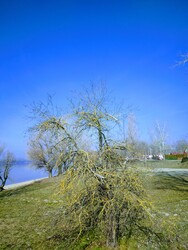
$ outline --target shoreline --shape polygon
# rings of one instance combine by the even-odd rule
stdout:
[[[34,183],[41,180],[46,179],[49,177],[45,177],[37,179],[21,182],[13,184],[5,185],[4,188],[6,190],[8,190],[20,187],[26,186]]]
[[[44,178],[39,178],[27,181],[21,182],[18,183],[5,185],[4,188],[6,190],[14,189],[20,187],[26,186],[34,183],[41,180],[47,179],[49,177],[42,177]],[[159,173],[174,172],[184,173],[188,174],[188,167],[187,169],[185,168],[154,168],[156,169],[152,169],[151,172]]]

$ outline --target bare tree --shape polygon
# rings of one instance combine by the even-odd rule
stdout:
[[[184,139],[180,140],[178,140],[175,144],[175,148],[176,152],[183,153],[184,152],[188,152],[188,141]]]
[[[31,161],[32,161],[32,165],[36,167],[37,168],[41,168],[45,169],[48,173],[49,177],[52,177],[52,172],[55,167],[56,161],[55,157],[56,157],[55,151],[53,145],[53,140],[49,134],[49,133],[46,135],[44,135],[44,134],[30,140],[29,145],[28,155]]]
[[[126,143],[126,147],[128,151],[130,156],[134,158],[139,156],[138,155],[138,131],[137,127],[136,118],[134,114],[132,113],[130,113],[127,118],[127,134]]]
[[[8,178],[12,167],[15,162],[15,159],[12,153],[8,151],[5,151],[5,149],[2,145],[0,148],[0,183],[1,181],[0,187],[0,191],[4,190],[4,187]]]
[[[58,175],[68,168],[68,163],[71,164],[71,160],[74,158],[75,154],[79,149],[76,140],[77,133],[75,127],[68,122],[71,120],[71,116],[67,114],[67,118],[61,114],[60,110],[55,107],[51,97],[48,97],[47,103],[39,102],[41,103],[33,103],[30,108],[31,117],[34,123],[29,129],[29,133],[30,137],[29,140],[29,144],[30,148],[28,153],[30,158],[37,167],[44,167],[49,173],[50,177],[54,168],[58,169]]]
[[[166,126],[166,124],[160,124],[157,120],[154,125],[154,128],[152,132],[151,133],[152,144],[153,150],[156,154],[160,154],[164,155],[165,153],[167,141],[168,136]]]
[[[149,155],[150,153],[150,147],[148,143],[144,141],[140,141],[140,139],[137,143],[136,150],[138,154],[138,155],[143,156]]]
[[[118,124],[119,118],[117,114],[113,109],[109,99],[109,93],[104,85],[91,85],[89,89],[84,89],[86,90],[79,94],[80,98],[79,102],[73,105],[73,113],[76,118],[76,124],[77,128],[81,131],[88,132],[92,137],[96,136],[97,147],[99,154],[99,160],[101,165],[102,153],[104,149],[109,147],[110,140],[109,135],[110,131]]]

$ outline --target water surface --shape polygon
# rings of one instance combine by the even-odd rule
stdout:
[[[44,171],[44,169],[37,169],[34,167],[30,165],[32,164],[28,161],[20,161],[16,163],[12,168],[9,175],[9,179],[7,180],[6,185],[14,184],[17,183],[31,180],[43,178],[48,176],[47,172]]]

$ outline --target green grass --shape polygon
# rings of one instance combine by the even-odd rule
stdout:
[[[61,207],[61,201],[60,196],[55,195],[59,189],[58,184],[58,180],[55,178],[51,180],[44,180],[40,182],[24,187],[18,188],[14,190],[0,192],[0,233],[1,231],[0,249],[49,249],[49,246],[53,245],[53,240],[48,240],[50,236],[55,234],[56,230],[55,230],[53,218],[56,213]],[[56,245],[58,245],[56,239]]]
[[[0,230],[1,234],[0,241],[0,249],[38,249],[42,250],[49,249],[63,249],[68,250],[63,243],[65,243],[61,236],[61,228],[59,222],[57,227],[56,221],[62,213],[62,205],[60,189],[60,178],[55,177],[55,178],[43,180],[25,187],[21,187],[13,190],[7,190],[0,193]],[[167,174],[149,174],[144,176],[145,185],[153,205],[159,212],[163,216],[170,220],[174,219],[177,224],[177,232],[182,236],[182,241],[186,242],[188,233],[188,184],[187,176],[175,176]],[[155,162],[149,163],[149,167],[155,168],[157,167],[161,168],[164,167],[177,168],[181,166],[179,161],[159,161]],[[107,249],[100,246],[94,246],[87,249]],[[86,244],[87,242],[83,240],[82,245]]]
[[[162,216],[166,216],[166,218],[170,220],[174,220],[177,224],[177,233],[181,236],[182,240],[187,243],[188,227],[188,173],[180,172],[179,173],[173,172],[167,172],[163,173],[156,173],[151,176],[148,180],[146,175],[145,177],[145,181],[148,194],[151,200],[153,205],[159,212]],[[168,161],[149,162],[148,166],[154,168],[175,168],[173,169],[182,168],[186,168],[185,164],[183,164],[179,161],[170,161],[166,160]]]
[[[163,181],[163,177],[159,177],[161,178],[156,178],[155,183],[155,187],[148,191],[151,199],[153,203],[153,205],[161,215],[162,216],[166,216],[167,220],[169,218],[170,221],[174,221],[177,225],[177,232],[183,242],[188,243],[187,241],[188,229],[188,187],[184,187],[184,189],[180,189],[175,186],[173,186],[174,182],[174,179],[168,178],[168,180],[165,178]],[[174,188],[169,188],[168,184],[173,182],[172,187],[176,187]],[[160,180],[161,184],[158,184]],[[163,185],[163,187],[160,186]]]
[[[148,166],[152,168],[183,168],[188,169],[188,162],[182,163],[181,164],[181,160],[165,160],[159,161],[161,160],[157,160],[155,161],[148,161],[146,162],[147,166]]]

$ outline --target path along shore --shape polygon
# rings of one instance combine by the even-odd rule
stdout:
[[[13,184],[7,185],[4,186],[4,189],[7,190],[8,190],[20,187],[29,185],[38,181],[48,178],[49,177],[45,177],[43,178],[32,180],[27,181]]]

